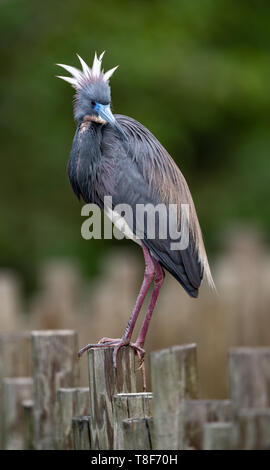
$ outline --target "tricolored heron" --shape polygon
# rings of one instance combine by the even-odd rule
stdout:
[[[128,324],[121,338],[102,338],[98,344],[89,344],[80,351],[79,355],[91,347],[114,346],[114,366],[116,367],[117,352],[121,346],[130,345],[137,353],[142,362],[144,354],[143,348],[149,324],[164,277],[164,268],[173,275],[191,297],[196,297],[204,274],[213,288],[214,286],[194,205],[186,180],[169,154],[149,130],[131,117],[112,113],[110,108],[111,98],[109,80],[117,66],[105,73],[101,68],[104,52],[99,58],[95,55],[91,69],[79,55],[82,70],[62,64],[58,64],[70,73],[71,77],[59,77],[68,82],[75,88],[74,115],[77,124],[77,128],[73,142],[68,168],[69,179],[74,192],[78,198],[82,197],[86,203],[95,203],[112,217],[119,204],[127,204],[134,209],[132,222],[136,225],[135,206],[151,204],[155,207],[162,203],[167,209],[171,203],[179,208],[176,225],[180,225],[181,204],[189,205],[188,245],[181,249],[176,250],[171,248],[172,238],[168,236],[162,239],[157,235],[153,238],[149,238],[145,229],[142,236],[134,239],[141,245],[145,261],[145,270],[143,282]],[[154,281],[152,294],[144,321],[136,341],[131,343],[133,330],[144,300],[152,281]],[[124,230],[127,236],[134,235],[135,231],[130,220],[126,220]],[[110,209],[104,206],[104,196],[111,196],[112,205]]]

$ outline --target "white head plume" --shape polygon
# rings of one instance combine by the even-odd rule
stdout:
[[[104,73],[104,70],[101,69],[102,61],[105,51],[98,57],[96,53],[95,54],[92,68],[88,66],[84,60],[77,54],[77,55],[82,67],[82,71],[74,67],[63,64],[56,64],[63,68],[73,76],[71,77],[61,76],[57,76],[57,77],[66,81],[69,83],[77,90],[81,89],[86,83],[90,81],[101,80],[108,82],[111,77],[118,66],[111,69]]]

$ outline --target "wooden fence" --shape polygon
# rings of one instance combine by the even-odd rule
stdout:
[[[136,388],[136,366],[134,352],[128,347],[124,347],[119,351],[117,369],[112,367],[112,348],[91,349],[88,353],[89,375],[89,388],[79,388],[77,349],[77,333],[72,330],[42,330],[29,333],[0,335],[0,377],[1,449],[92,449],[99,450],[116,449],[150,450],[175,449],[270,449],[270,348],[235,348],[230,350],[228,363],[230,390],[230,400],[203,400],[199,398],[199,387],[197,367],[197,349],[195,344],[176,346],[151,353],[151,372],[152,392],[139,393]],[[29,365],[29,350],[32,354],[32,371]]]

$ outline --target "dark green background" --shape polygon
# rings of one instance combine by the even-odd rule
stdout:
[[[104,69],[120,65],[111,82],[114,111],[132,116],[148,127],[168,149],[185,175],[192,191],[208,248],[213,252],[219,248],[219,239],[227,226],[240,221],[257,225],[268,234],[270,226],[270,215],[268,206],[270,158],[269,154],[270,142],[269,124],[270,116],[270,1],[234,0],[103,1],[7,0],[0,3],[1,110],[0,249],[0,265],[15,268],[25,276],[27,286],[31,287],[38,264],[49,256],[67,256],[80,260],[87,274],[97,273],[100,258],[116,241],[83,241],[80,234],[81,217],[79,204],[69,186],[66,167],[75,127],[72,115],[72,101],[73,91],[69,85],[54,77],[62,71],[54,64],[58,62],[78,66],[76,51],[91,65],[95,49],[100,54],[105,48]]]

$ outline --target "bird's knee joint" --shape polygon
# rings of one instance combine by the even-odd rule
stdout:
[[[152,266],[147,266],[145,270],[145,277],[149,279],[153,277],[155,272],[154,268],[150,267]]]
[[[161,287],[163,283],[164,278],[162,277],[158,279],[156,277],[154,283],[156,287]]]
[[[163,271],[161,271],[156,274],[154,282],[156,286],[160,287],[163,283],[164,281],[165,275]]]

